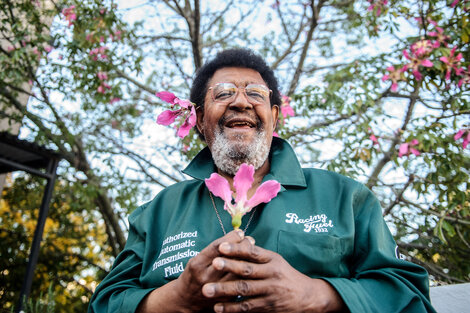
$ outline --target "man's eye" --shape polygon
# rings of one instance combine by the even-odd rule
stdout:
[[[266,98],[265,93],[260,90],[254,89],[245,90],[248,97],[259,100],[265,100]]]
[[[232,90],[222,90],[224,91],[217,92],[215,96],[215,97],[217,100],[221,100],[229,98],[235,94],[236,93]]]

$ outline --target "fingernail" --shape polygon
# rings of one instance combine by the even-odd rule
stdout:
[[[222,270],[224,267],[225,263],[223,259],[219,258],[215,258],[212,263],[215,268],[219,270]]]
[[[255,239],[253,237],[249,236],[245,237],[249,240],[252,245],[255,245]]]
[[[218,303],[220,304],[216,304],[214,307],[214,311],[217,313],[219,313],[223,312],[224,308],[222,304]]]
[[[203,294],[207,297],[212,297],[215,293],[215,288],[213,284],[205,284],[203,287]]]
[[[237,229],[235,230],[238,235],[239,235],[240,239],[244,239],[244,234],[243,230],[239,229]]]
[[[228,242],[224,242],[219,245],[219,251],[223,253],[229,253],[231,250],[231,246]]]

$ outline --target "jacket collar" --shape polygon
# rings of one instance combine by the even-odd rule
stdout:
[[[264,177],[263,181],[274,179],[276,180],[284,186],[291,186],[306,187],[306,180],[295,153],[289,143],[281,138],[273,137],[273,139],[270,154],[270,172]],[[206,147],[199,152],[182,172],[198,180],[203,180],[210,177],[213,172],[216,172],[216,168],[209,149]]]

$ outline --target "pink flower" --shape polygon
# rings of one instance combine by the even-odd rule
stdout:
[[[373,145],[379,145],[379,142],[376,136],[372,133],[371,129],[369,129],[369,132],[371,132],[371,136],[370,134],[369,138],[373,143]]]
[[[430,19],[428,19],[429,23],[435,26],[436,31],[434,31],[428,32],[428,35],[436,38],[436,42],[435,40],[432,45],[434,49],[435,48],[439,48],[442,43],[446,48],[448,46],[447,41],[448,39],[449,41],[450,37],[444,34],[444,32],[443,28],[437,26],[437,22],[434,21]]]
[[[376,16],[379,17],[382,11],[388,3],[388,0],[368,0],[369,4],[370,3],[372,4],[368,7],[368,11],[371,11],[376,10]]]
[[[15,48],[14,46],[8,46],[7,49],[8,52],[11,52],[16,49]]]
[[[91,50],[90,49],[89,55],[94,59],[92,60],[97,61],[99,57],[100,58],[104,60],[107,59],[106,50],[109,48],[106,46],[103,46],[95,48]]]
[[[121,100],[119,97],[115,97],[113,98],[108,102],[111,104],[113,104]]]
[[[114,32],[114,36],[113,34],[110,34],[111,41],[112,40],[119,40],[121,39],[121,35],[122,31],[120,30],[118,30]]]
[[[414,147],[416,147],[419,145],[419,141],[416,139],[414,139],[410,142],[404,143],[400,145],[399,150],[399,155],[397,156],[401,157],[405,155],[409,155],[411,153],[415,155],[415,156],[419,156],[420,154],[419,150],[418,150]]]
[[[173,105],[175,104],[174,101],[174,100],[178,98],[173,94],[173,93],[165,91],[161,91],[163,92],[159,92],[155,95],[158,97],[162,100]]]
[[[279,139],[279,134],[275,131],[273,131],[273,137],[278,137]]]
[[[76,14],[74,10],[75,9],[75,5],[73,5],[67,8],[65,8],[62,10],[62,14],[66,17],[64,18],[69,22],[68,26],[71,26],[76,19],[77,18]]]
[[[426,67],[431,67],[434,65],[433,64],[430,60],[422,58],[422,57],[415,55],[410,56],[410,55],[407,50],[403,50],[403,54],[405,58],[411,61],[410,63],[405,65],[402,70],[412,69],[411,70],[413,74],[417,80],[421,80],[422,79],[422,75],[419,71],[419,66]]]
[[[454,0],[451,4],[450,6],[453,8],[458,4],[459,0]]]
[[[405,68],[398,69],[398,67],[396,70],[394,66],[390,66],[385,69],[391,73],[385,75],[382,77],[382,81],[390,80],[392,81],[391,90],[391,91],[396,92],[398,88],[398,81],[405,81],[404,72]]]
[[[432,52],[433,48],[433,46],[430,40],[422,39],[412,44],[410,48],[411,52],[415,55],[419,57],[426,55],[427,55]]]
[[[454,140],[456,141],[463,137],[463,140],[462,147],[465,149],[468,145],[470,141],[470,131],[469,129],[463,130],[465,129],[460,129],[454,136]]]
[[[459,88],[461,88],[463,84],[470,84],[470,64],[467,71],[463,71],[463,77],[459,80],[458,84]]]
[[[284,119],[288,117],[286,116],[294,116],[295,114],[294,110],[293,109],[290,105],[291,98],[287,96],[283,95],[281,95],[281,108],[280,106],[281,113]]]
[[[232,217],[232,226],[237,230],[241,225],[241,218],[254,207],[262,203],[267,203],[277,196],[281,186],[280,183],[274,180],[270,180],[266,181],[259,186],[252,197],[248,200],[247,194],[253,184],[255,171],[253,166],[244,163],[240,167],[233,179],[233,186],[236,193],[235,201],[233,204],[233,194],[228,181],[223,177],[216,173],[212,173],[209,179],[205,179],[205,183],[211,193],[223,199],[225,203],[223,208],[227,210]]]
[[[104,94],[105,93],[107,89],[111,89],[111,86],[108,84],[104,82],[102,82],[102,84],[97,88],[97,92],[100,93]]]
[[[49,45],[45,46],[44,50],[48,53],[52,51],[53,49],[53,47]]]
[[[108,78],[108,77],[106,72],[101,72],[101,71],[97,73],[97,76],[99,80],[107,80]]]
[[[445,78],[446,80],[450,80],[452,69],[455,71],[456,75],[460,75],[464,72],[464,68],[458,68],[460,65],[460,61],[462,58],[462,54],[460,53],[456,56],[454,56],[455,52],[455,51],[457,47],[455,46],[450,52],[450,53],[449,57],[442,56],[440,59],[442,62],[446,64],[446,69],[447,67]]]
[[[172,104],[172,106],[179,105],[182,109],[172,110],[166,110],[160,114],[157,118],[157,123],[166,126],[172,124],[177,118],[177,117],[181,116],[183,121],[181,126],[177,129],[177,135],[181,138],[183,138],[189,134],[190,129],[196,125],[196,112],[194,104],[187,100],[183,100],[178,98],[171,92],[163,91],[156,94],[157,97],[166,102]]]

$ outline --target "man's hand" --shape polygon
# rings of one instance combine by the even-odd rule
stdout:
[[[196,312],[206,308],[210,308],[218,301],[228,300],[223,298],[214,296],[210,302],[202,293],[202,287],[205,283],[235,279],[233,274],[215,269],[212,265],[214,258],[222,256],[219,249],[219,245],[223,242],[231,244],[239,244],[245,241],[253,240],[245,238],[243,232],[241,231],[233,231],[211,243],[196,256],[189,260],[184,270],[178,278],[163,286],[156,289],[146,296],[138,307],[137,312]]]
[[[215,312],[336,312],[345,309],[344,302],[334,288],[324,280],[311,278],[299,272],[288,264],[279,254],[256,246],[248,240],[237,242],[223,242],[218,246],[218,250],[223,256],[215,258],[212,262],[213,268],[223,273],[229,272],[239,277],[238,279],[221,282],[212,282],[204,285],[202,291],[207,298],[231,297],[230,301],[219,301],[214,307]],[[243,296],[242,301],[236,301],[237,296]]]

